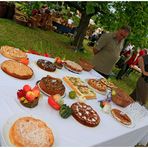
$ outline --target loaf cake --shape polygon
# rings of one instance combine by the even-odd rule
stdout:
[[[33,75],[33,70],[29,67],[24,64],[18,62],[13,60],[6,60],[8,61],[4,61],[1,65],[1,68],[4,72],[13,77],[20,79],[30,79]]]
[[[83,69],[82,68],[80,65],[72,61],[68,60],[67,60],[63,63],[65,63],[64,66],[70,70],[76,72],[82,72]]]

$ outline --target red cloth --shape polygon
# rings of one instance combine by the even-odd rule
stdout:
[[[130,59],[126,62],[130,67],[131,64],[132,66],[134,62],[137,55],[137,53],[136,53],[132,55]]]
[[[31,49],[26,52],[29,53],[30,53],[43,56],[47,57],[51,57],[51,55],[47,53],[42,54],[37,52],[37,51]]]
[[[146,54],[145,50],[140,50],[139,55],[135,61],[134,61],[132,65],[138,65],[138,63],[139,57],[140,57]]]

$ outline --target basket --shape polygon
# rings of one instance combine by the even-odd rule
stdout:
[[[18,22],[18,24],[26,26],[28,21],[27,20],[25,16],[16,16],[16,14],[14,18],[16,22],[17,24]]]
[[[91,70],[95,67],[92,65],[87,61],[83,59],[79,59],[79,63],[78,61],[79,65],[84,69],[82,70],[89,71]]]
[[[112,101],[116,104],[122,107],[125,107],[134,102],[134,100],[127,94],[121,89],[119,88],[115,88],[117,89],[114,89],[116,93],[116,95],[112,95]]]

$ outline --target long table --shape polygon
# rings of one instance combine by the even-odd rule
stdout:
[[[0,128],[1,146],[7,146],[3,139],[3,133],[8,132],[5,128],[8,127],[6,121],[11,121],[15,118],[22,116],[31,116],[36,117],[46,122],[52,130],[54,134],[55,141],[54,146],[70,147],[71,146],[78,147],[85,146],[83,147],[92,146],[133,146],[137,144],[144,136],[148,135],[148,117],[142,118],[139,122],[135,127],[131,128],[126,127],[117,122],[111,115],[103,113],[100,109],[98,101],[105,99],[106,96],[100,95],[102,94],[97,94],[97,99],[90,100],[86,100],[85,103],[90,104],[95,111],[99,114],[101,121],[97,127],[91,128],[85,126],[76,121],[72,116],[67,119],[60,118],[59,112],[50,107],[47,102],[48,97],[46,95],[42,95],[42,96],[37,107],[30,109],[24,107],[20,105],[17,99],[16,93],[18,89],[22,88],[25,84],[29,84],[33,87],[36,83],[39,80],[43,77],[49,75],[62,79],[65,76],[75,76],[79,77],[83,80],[90,78],[101,78],[102,76],[97,73],[93,70],[89,72],[84,71],[79,74],[75,74],[71,72],[64,68],[62,70],[58,70],[58,69],[54,72],[47,72],[41,69],[35,64],[38,59],[49,59],[50,61],[54,61],[54,59],[39,56],[30,54],[28,54],[30,61],[29,66],[34,70],[34,75],[31,79],[27,80],[20,80],[12,77],[6,74],[0,69]],[[77,100],[72,100],[68,98],[68,93],[71,89],[63,82],[66,88],[66,95],[64,99],[65,103],[69,105],[73,104]],[[0,64],[7,58],[0,56]],[[112,107],[119,107],[112,103]]]

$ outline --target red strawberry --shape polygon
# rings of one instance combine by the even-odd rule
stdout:
[[[47,53],[44,54],[45,57],[49,57],[49,54]]]
[[[18,99],[25,96],[25,93],[22,89],[17,91],[17,95]]]

